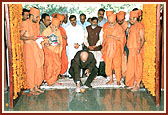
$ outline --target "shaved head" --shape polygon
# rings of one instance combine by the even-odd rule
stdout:
[[[86,62],[88,58],[88,53],[86,51],[82,51],[84,52],[81,52],[80,57],[81,57],[81,61],[84,62]]]

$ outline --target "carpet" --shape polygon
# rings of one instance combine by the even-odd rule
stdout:
[[[121,85],[117,85],[117,82],[114,74],[113,77],[114,83],[109,85],[107,85],[105,84],[109,81],[109,77],[105,78],[103,76],[99,76],[95,77],[95,78],[91,84],[93,88],[100,88],[98,89],[105,88],[118,88],[122,87],[121,88],[125,87],[125,86],[122,80],[120,81]],[[45,90],[56,89],[72,89],[76,88],[76,86],[73,80],[74,79],[67,78],[63,78],[65,79],[61,79],[57,80],[57,83],[61,84],[59,85],[55,85],[49,86],[46,84],[42,84],[40,87],[40,88]],[[81,78],[82,83],[84,84],[87,78],[86,76],[85,78]]]

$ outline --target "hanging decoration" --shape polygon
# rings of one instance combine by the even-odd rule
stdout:
[[[153,96],[155,96],[155,75],[156,71],[155,67],[156,63],[155,64],[156,55],[155,50],[156,52],[156,4],[144,4],[143,7],[143,21],[145,29],[145,39],[146,41],[144,45],[144,59],[143,72],[143,76],[142,80],[145,86],[151,94]]]
[[[23,44],[21,40],[20,39],[20,25],[22,21],[22,5],[20,4],[9,4],[9,16],[10,24],[11,40],[12,56],[12,60],[13,76],[13,87],[14,91],[13,99],[16,99],[18,97],[18,93],[23,89],[26,87],[26,79],[25,68],[23,60]]]

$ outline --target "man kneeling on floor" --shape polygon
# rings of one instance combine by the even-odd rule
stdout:
[[[79,50],[71,61],[71,66],[69,70],[69,74],[71,75],[73,79],[76,84],[77,88],[75,90],[76,92],[80,92],[80,91],[82,92],[83,90],[80,90],[85,88],[87,87],[92,88],[91,83],[96,76],[98,71],[97,67],[96,66],[96,60],[94,56],[91,52],[83,50],[80,51]],[[84,72],[88,78],[87,79],[84,84],[83,86],[83,83],[81,81],[80,75],[81,69],[83,69],[86,71]]]

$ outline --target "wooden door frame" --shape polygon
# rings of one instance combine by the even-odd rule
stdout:
[[[5,6],[5,12],[6,26],[7,32],[6,30],[7,34],[7,42],[8,54],[9,68],[9,87],[10,99],[10,103],[9,106],[10,104],[10,109],[13,109],[13,75],[12,60],[12,53],[11,42],[10,27],[9,15],[9,11],[8,4],[3,5]]]
[[[156,85],[155,89],[156,87],[156,106],[160,106],[160,90],[161,92],[160,82],[161,78],[160,80],[161,76],[160,78],[161,75],[160,74],[161,68],[160,66],[161,62],[160,63],[161,57],[160,59],[161,51],[161,46],[160,48],[161,44],[160,31],[160,19],[161,13],[160,15],[161,4],[157,4],[157,8],[156,13],[157,13],[156,17],[157,15],[156,20],[156,74],[155,78],[156,82],[155,87]]]

